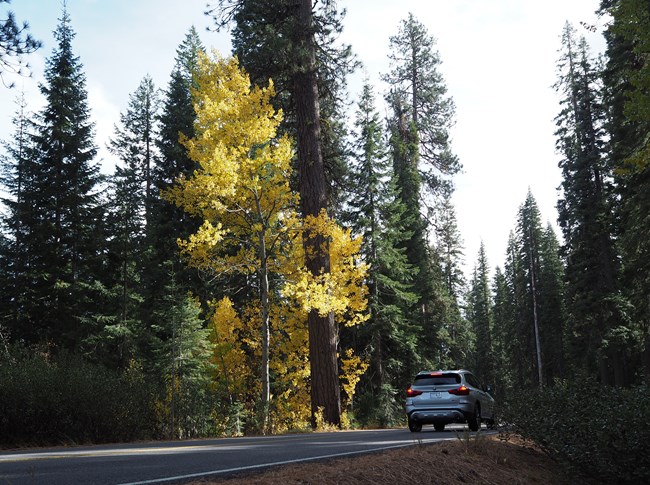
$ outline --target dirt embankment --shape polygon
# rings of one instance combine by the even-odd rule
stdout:
[[[350,458],[294,465],[271,469],[264,472],[225,479],[207,479],[193,484],[211,484],[244,485],[259,484],[298,485],[369,484],[384,485],[407,484],[434,484],[455,485],[466,484],[527,485],[531,484],[586,485],[591,482],[569,475],[547,455],[528,442],[512,437],[507,440],[494,437],[465,438],[434,444],[418,446]]]

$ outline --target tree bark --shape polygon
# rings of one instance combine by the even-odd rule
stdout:
[[[297,0],[296,21],[297,51],[299,55],[297,72],[293,80],[293,87],[296,110],[298,157],[298,167],[301,202],[303,216],[317,216],[327,208],[327,188],[321,151],[320,112],[317,82],[315,38],[313,24],[312,0]],[[324,420],[329,424],[340,425],[340,394],[338,378],[337,351],[337,333],[333,313],[321,317],[317,311],[311,311],[308,317],[310,366],[311,370],[311,402],[312,426],[315,426],[317,413],[322,412]],[[303,239],[306,257],[306,267],[314,275],[330,272],[330,260],[328,243],[323,236],[305,233]]]

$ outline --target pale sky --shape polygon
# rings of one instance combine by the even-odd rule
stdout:
[[[400,0],[338,0],[339,6],[347,8],[343,40],[351,45],[364,66],[380,99],[385,89],[379,79],[380,74],[388,71],[387,53],[390,36],[397,33],[399,22],[412,12],[436,39],[448,92],[456,104],[456,122],[451,132],[453,149],[463,166],[463,173],[457,176],[454,199],[460,231],[464,241],[467,272],[474,266],[481,241],[485,244],[490,266],[502,265],[509,233],[515,226],[517,211],[530,188],[539,205],[543,221],[556,222],[557,188],[561,182],[554,145],[554,119],[559,109],[557,97],[551,87],[557,78],[555,68],[563,25],[568,20],[589,40],[594,52],[602,52],[605,46],[601,35],[583,30],[580,21],[603,27],[595,13],[601,0]],[[150,74],[159,88],[167,86],[177,48],[192,24],[197,28],[206,47],[230,54],[229,34],[205,31],[212,23],[204,13],[206,0],[66,0],[76,36],[72,49],[80,57],[86,75],[90,109],[96,125],[96,141],[106,165],[111,165],[105,147],[121,112],[126,109],[129,97],[145,75]],[[0,19],[11,8],[19,21],[28,20],[32,34],[44,42],[44,47],[28,58],[33,70],[32,79],[15,79],[17,88],[10,91],[0,85],[0,139],[7,140],[12,132],[10,121],[15,112],[14,98],[24,89],[30,110],[38,111],[43,104],[37,86],[43,79],[44,59],[50,56],[55,45],[52,35],[61,13],[62,0],[12,0],[12,4],[0,4]],[[355,101],[360,91],[362,72],[349,82],[350,100]]]

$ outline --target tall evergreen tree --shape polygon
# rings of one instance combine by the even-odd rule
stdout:
[[[556,378],[566,378],[566,311],[564,297],[565,292],[564,279],[564,266],[560,256],[560,245],[554,230],[549,223],[541,235],[540,246],[540,258],[541,266],[539,271],[540,301],[541,315],[539,315],[539,324],[542,330],[541,339],[541,346],[543,350],[545,370],[545,383],[551,385]]]
[[[85,78],[79,58],[73,55],[72,42],[74,35],[68,13],[65,9],[54,35],[58,45],[47,62],[44,84],[40,87],[47,103],[37,118],[37,126],[33,141],[36,152],[31,176],[32,190],[25,202],[38,209],[38,214],[30,221],[24,247],[31,259],[29,287],[32,295],[28,304],[34,311],[19,333],[29,342],[41,341],[76,349],[93,330],[89,324],[93,311],[92,296],[101,256],[101,242],[96,235],[102,215],[98,195],[99,169],[93,161],[96,154],[85,86]]]
[[[115,137],[110,143],[111,151],[120,158],[141,182],[142,186],[143,204],[144,225],[148,225],[151,218],[151,206],[154,195],[153,178],[153,169],[157,165],[158,155],[155,144],[157,129],[157,120],[159,108],[159,99],[158,92],[151,77],[148,75],[143,78],[138,87],[130,97],[127,111],[120,116],[120,126],[116,127]]]
[[[151,214],[146,232],[144,262],[147,269],[142,275],[144,303],[144,324],[152,333],[151,348],[145,352],[148,359],[154,358],[153,354],[160,352],[160,345],[165,345],[168,340],[173,338],[173,329],[170,322],[161,321],[153,317],[161,306],[168,306],[169,288],[184,288],[185,292],[190,291],[204,303],[209,299],[222,297],[212,293],[213,286],[202,280],[199,275],[182,264],[177,240],[187,238],[199,228],[200,221],[169,202],[162,199],[161,194],[172,186],[179,177],[189,177],[198,165],[188,157],[187,149],[180,143],[183,137],[189,139],[195,135],[194,124],[196,117],[192,101],[191,89],[194,85],[194,72],[198,64],[199,53],[205,50],[195,27],[191,27],[177,48],[175,62],[167,88],[164,93],[159,112],[156,146],[158,152],[152,172]],[[180,291],[175,292],[182,297],[176,305],[184,305],[187,295]],[[170,278],[174,281],[172,286]]]
[[[473,369],[481,378],[484,382],[493,383],[496,373],[492,344],[492,307],[489,280],[489,268],[483,243],[481,243],[477,261],[473,273],[468,296],[468,320],[473,324],[475,335],[475,343],[473,363]]]
[[[545,381],[544,372],[545,374],[544,358],[542,348],[542,334],[545,330],[541,329],[541,315],[547,310],[541,306],[541,285],[540,281],[541,271],[540,251],[542,234],[541,219],[537,204],[529,189],[526,199],[519,210],[516,230],[517,248],[519,261],[518,286],[523,290],[515,304],[519,307],[518,313],[520,317],[520,330],[523,334],[527,352],[533,361],[531,366],[535,371],[535,376],[529,376],[532,382],[536,382],[541,387]]]
[[[435,228],[436,251],[439,255],[441,268],[444,278],[445,285],[448,293],[458,301],[461,297],[465,288],[465,279],[462,267],[463,259],[463,244],[461,235],[458,227],[455,209],[449,196],[445,196],[436,211]]]
[[[359,412],[364,420],[372,420],[385,425],[394,424],[401,415],[401,406],[398,402],[401,383],[410,379],[420,365],[417,350],[418,334],[414,332],[407,318],[417,298],[412,287],[412,267],[407,263],[403,242],[408,237],[403,224],[404,208],[397,193],[387,149],[384,129],[375,105],[375,97],[371,86],[366,80],[358,105],[355,122],[354,160],[350,168],[348,188],[351,195],[345,217],[355,233],[363,235],[362,253],[369,266],[368,279],[370,320],[360,328],[352,330],[358,337],[357,347],[370,358],[370,371],[367,379],[361,383],[365,386],[364,405]],[[348,337],[343,329],[342,339]]]
[[[294,15],[295,23],[292,37],[296,47],[298,71],[292,76],[294,100],[296,110],[298,166],[301,207],[303,216],[316,217],[327,210],[327,191],[320,136],[320,108],[317,79],[316,48],[316,37],[313,31],[313,13],[312,0],[300,0]],[[340,392],[338,380],[337,347],[337,331],[332,311],[327,316],[322,316],[315,310],[311,310],[308,319],[310,356],[312,424],[316,424],[316,414],[321,411],[326,422],[336,425],[340,425]],[[328,243],[322,236],[307,231],[302,235],[307,269],[314,275],[330,273],[331,264]]]
[[[145,283],[149,293],[150,306],[154,305],[153,301],[165,293],[166,280],[168,275],[166,267],[169,263],[174,267],[178,284],[184,284],[200,295],[199,286],[187,271],[183,271],[179,262],[179,249],[176,243],[178,238],[186,238],[198,228],[199,222],[174,205],[162,200],[160,193],[170,187],[179,176],[189,177],[196,168],[196,164],[189,157],[186,149],[180,142],[181,137],[191,138],[195,135],[194,127],[195,115],[191,94],[193,83],[193,73],[197,65],[199,53],[204,51],[204,47],[195,28],[191,27],[177,50],[174,67],[162,103],[159,121],[159,131],[156,142],[160,155],[155,161],[153,172],[152,215],[148,235],[150,247],[151,271]]]
[[[535,361],[534,354],[532,350],[533,342],[531,337],[533,328],[528,324],[531,320],[526,318],[526,313],[530,314],[530,305],[526,304],[531,300],[527,296],[527,280],[524,265],[520,257],[520,244],[513,230],[509,235],[504,270],[505,286],[501,286],[500,302],[502,313],[502,319],[498,322],[499,329],[497,334],[503,336],[502,348],[506,355],[511,373],[511,383],[516,388],[537,386]],[[505,301],[508,297],[511,301]]]
[[[0,183],[8,196],[0,199],[7,210],[0,218],[3,236],[7,235],[0,254],[3,269],[0,283],[2,290],[2,300],[0,322],[12,333],[18,337],[28,326],[30,309],[28,304],[30,289],[28,282],[29,263],[30,255],[25,249],[25,244],[29,234],[30,221],[37,216],[38,209],[29,204],[32,189],[31,176],[34,159],[34,149],[32,141],[33,129],[23,94],[17,100],[17,112],[13,119],[14,133],[11,140],[3,143],[5,152],[0,159]]]
[[[172,185],[179,176],[189,176],[196,169],[196,164],[189,157],[186,149],[180,142],[181,137],[191,138],[195,135],[194,124],[196,117],[192,103],[191,90],[193,86],[193,73],[197,65],[199,53],[205,50],[196,29],[191,27],[177,50],[174,67],[162,103],[162,109],[159,119],[159,133],[156,141],[160,156],[156,161],[153,176],[155,189],[152,195],[156,204],[155,225],[153,229],[156,246],[161,246],[167,254],[161,254],[159,258],[174,260],[178,252],[175,241],[179,237],[185,237],[196,229],[197,223],[191,219],[178,208],[160,199],[159,193]]]
[[[435,325],[434,304],[436,284],[441,282],[434,280],[434,269],[427,239],[427,224],[420,210],[420,192],[422,184],[421,176],[417,169],[419,157],[418,136],[415,125],[408,118],[403,100],[398,93],[389,99],[393,113],[389,123],[391,156],[395,181],[400,199],[405,211],[404,226],[409,237],[401,243],[409,264],[413,267],[414,286],[417,290],[417,302],[410,313],[411,325],[419,329],[420,337],[425,344],[423,355],[432,365],[440,347],[437,337],[439,329]]]
[[[151,218],[152,182],[151,172],[157,157],[154,142],[157,108],[157,92],[150,77],[146,76],[130,97],[127,110],[120,115],[120,124],[115,126],[115,133],[109,144],[109,150],[119,158],[111,184],[106,222],[107,232],[108,265],[111,270],[106,272],[104,283],[108,290],[108,300],[103,330],[93,342],[97,353],[102,349],[106,358],[115,361],[111,363],[118,367],[124,367],[138,355],[144,334],[142,305],[144,298],[142,284],[144,275],[148,270],[145,265],[147,223]]]
[[[447,319],[446,286],[440,266],[440,258],[431,251],[428,242],[429,225],[423,214],[425,206],[429,209],[428,217],[433,215],[437,196],[450,194],[452,188],[451,177],[460,167],[456,158],[450,151],[448,132],[454,112],[453,102],[446,96],[446,87],[438,69],[440,62],[439,54],[433,51],[434,39],[427,32],[425,27],[410,14],[406,20],[402,21],[397,35],[390,38],[390,49],[391,71],[383,77],[390,87],[387,101],[392,111],[390,126],[394,170],[401,197],[410,218],[408,229],[411,235],[410,240],[405,242],[409,263],[417,269],[415,284],[419,294],[418,311],[412,316],[422,328],[422,335],[426,344],[428,360],[436,362],[445,351],[440,338],[444,336],[443,322]]]
[[[510,235],[505,273],[500,280],[495,279],[495,296],[499,297],[494,309],[499,311],[499,317],[495,322],[496,333],[501,340],[498,352],[503,354],[511,369],[510,384],[520,387],[541,386],[552,383],[554,378],[564,376],[564,336],[565,330],[563,278],[564,272],[559,256],[558,242],[551,227],[544,230],[541,224],[541,218],[537,203],[529,189],[526,199],[519,209],[515,232]]]
[[[620,244],[623,267],[623,289],[632,306],[631,342],[639,342],[638,357],[629,364],[633,367],[642,367],[646,376],[650,375],[650,303],[647,296],[650,291],[650,244],[648,215],[650,211],[650,164],[648,154],[648,136],[650,129],[649,106],[650,65],[647,61],[648,44],[650,40],[648,33],[649,19],[646,2],[638,0],[602,0],[600,10],[609,14],[612,19],[605,32],[607,43],[607,64],[603,76],[608,117],[607,130],[610,137],[610,156],[620,201],[618,205]]]
[[[209,339],[210,330],[204,327],[204,321],[201,317],[201,306],[198,300],[188,297],[184,288],[178,285],[173,272],[168,274],[168,285],[164,292],[165,296],[156,308],[152,317],[152,337],[158,340],[152,344],[153,353],[151,361],[155,374],[161,377],[165,388],[161,412],[166,419],[165,433],[172,439],[183,439],[214,434],[214,413],[215,405],[210,396],[212,366],[210,362],[211,345]],[[171,336],[166,335],[171,330]]]
[[[439,360],[441,366],[450,367],[463,367],[467,361],[470,351],[473,332],[461,311],[463,297],[466,293],[466,283],[463,271],[463,243],[457,223],[455,209],[448,194],[442,196],[440,205],[436,208],[434,227],[435,242],[432,252],[437,261],[433,261],[439,269],[441,277],[436,279],[440,282],[436,292],[438,305],[441,310],[442,321],[438,333],[439,339],[442,349]]]
[[[590,375],[597,374],[604,383],[624,383],[627,379],[625,361],[629,347],[627,326],[617,280],[617,258],[610,230],[612,226],[611,173],[604,159],[604,112],[597,83],[597,71],[592,65],[584,38],[577,40],[574,28],[567,24],[563,30],[561,54],[558,64],[558,80],[555,87],[562,97],[561,103],[562,109],[556,120],[558,128],[556,132],[558,150],[563,157],[559,164],[563,175],[561,198],[558,203],[559,221],[565,241],[567,292],[571,340],[571,356],[576,368]]]
[[[507,390],[513,388],[514,372],[511,356],[509,349],[513,336],[509,329],[515,328],[513,293],[505,273],[497,265],[492,287],[493,301],[492,311],[493,319],[493,332],[492,336],[495,366],[496,370],[494,384],[494,388],[497,400],[504,401],[507,395]]]
[[[139,359],[138,342],[142,334],[142,285],[144,238],[144,197],[142,183],[137,170],[127,164],[123,166],[117,165],[111,181],[108,197],[106,220],[106,248],[105,269],[102,283],[105,288],[103,302],[102,329],[98,334],[90,338],[88,342],[93,347],[93,357],[115,368],[124,369],[129,365],[130,361]]]
[[[447,90],[444,80],[439,70],[441,62],[439,53],[433,50],[436,43],[435,38],[429,34],[425,26],[415,18],[412,13],[400,23],[398,34],[390,38],[390,53],[391,71],[383,77],[390,87],[392,97],[396,97],[401,100],[405,116],[413,123],[418,136],[418,145],[420,157],[419,168],[425,188],[434,195],[452,189],[450,177],[459,171],[461,167],[456,156],[452,152],[450,147],[449,132],[455,111],[453,100],[446,96]]]

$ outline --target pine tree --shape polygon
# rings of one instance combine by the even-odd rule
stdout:
[[[113,368],[124,369],[133,361],[141,358],[139,344],[143,331],[141,306],[143,301],[141,284],[143,268],[142,264],[144,224],[142,181],[133,167],[117,165],[108,192],[107,212],[105,221],[106,233],[106,244],[105,273],[101,281],[105,288],[102,300],[103,306],[103,315],[97,315],[102,327],[100,331],[86,342],[93,348],[93,357]]]
[[[611,173],[604,161],[604,134],[603,127],[604,113],[597,84],[597,71],[592,67],[585,38],[578,41],[573,28],[568,23],[563,30],[561,55],[558,65],[559,76],[556,88],[562,97],[562,110],[556,119],[558,128],[556,132],[558,151],[563,155],[560,164],[563,173],[562,196],[558,203],[559,223],[564,235],[566,260],[568,320],[571,324],[571,357],[576,368],[590,375],[597,374],[604,383],[624,383],[627,378],[623,363],[628,347],[626,321],[617,281],[618,276],[617,257],[610,232],[612,209]]]
[[[151,215],[152,185],[151,170],[156,158],[154,140],[157,105],[157,92],[150,77],[146,76],[130,97],[127,110],[121,114],[119,125],[115,126],[115,135],[109,142],[109,151],[120,159],[111,182],[106,221],[108,269],[102,283],[107,287],[106,315],[102,317],[103,325],[102,332],[92,339],[96,355],[103,353],[105,359],[113,360],[112,365],[122,369],[133,359],[140,358],[146,332],[143,320],[147,315],[141,310],[144,299],[142,284],[145,275],[146,232]]]
[[[467,315],[468,319],[474,327],[475,339],[473,362],[473,369],[481,378],[485,382],[493,383],[496,375],[492,344],[492,306],[489,282],[489,269],[484,246],[482,242],[470,284]]]
[[[541,266],[540,255],[542,232],[539,209],[530,189],[525,201],[520,208],[516,227],[517,247],[520,269],[518,286],[523,289],[522,296],[516,303],[519,307],[519,315],[524,319],[520,323],[525,336],[524,341],[529,344],[525,347],[529,355],[534,356],[534,361],[532,366],[536,371],[535,381],[541,386],[545,383],[544,371],[544,358],[542,350],[542,333],[546,330],[541,328],[541,321],[542,313],[547,310],[541,306],[541,287],[540,280]]]
[[[0,220],[6,239],[3,238],[2,252],[0,256],[2,263],[2,311],[0,319],[12,335],[17,339],[24,338],[29,328],[29,315],[31,311],[28,303],[30,290],[29,279],[30,257],[25,245],[29,235],[28,229],[39,211],[30,204],[30,194],[33,190],[32,178],[31,174],[34,162],[34,149],[32,141],[33,129],[23,94],[17,100],[17,111],[13,120],[14,132],[11,142],[4,142],[5,153],[1,158],[0,182],[4,191],[9,195],[1,200],[7,210]]]
[[[149,232],[152,245],[156,253],[154,264],[166,261],[178,261],[177,237],[186,237],[197,229],[199,224],[180,209],[160,198],[159,193],[167,189],[181,176],[187,177],[197,168],[196,163],[189,158],[187,150],[181,143],[180,137],[192,138],[195,133],[194,128],[195,114],[190,91],[194,83],[193,78],[200,52],[205,51],[196,29],[192,26],[177,50],[175,64],[162,104],[162,110],[159,121],[159,133],[156,143],[161,156],[157,159],[153,174],[154,183],[153,204],[155,208],[151,228]],[[152,283],[158,278],[153,276]],[[182,280],[187,280],[186,274]]]
[[[434,226],[435,241],[432,253],[437,260],[436,265],[439,269],[441,276],[435,279],[440,282],[436,292],[438,304],[441,310],[442,320],[438,334],[442,349],[440,357],[440,365],[446,367],[462,367],[466,361],[470,351],[472,336],[472,331],[468,323],[462,315],[461,308],[462,299],[466,292],[466,282],[462,267],[463,261],[463,244],[457,224],[455,209],[448,195],[443,195],[440,205],[436,209]]]
[[[23,22],[20,26],[16,21],[14,14],[9,10],[5,19],[0,19],[0,80],[7,86],[4,76],[5,72],[14,73],[24,75],[29,72],[29,65],[24,62],[23,56],[32,53],[41,47],[42,43],[31,36],[27,22]],[[0,0],[0,3],[9,3],[11,0]],[[13,88],[13,83],[8,86]]]
[[[146,269],[141,276],[143,301],[143,325],[147,328],[144,354],[148,360],[163,351],[160,347],[167,348],[169,339],[173,339],[174,331],[169,320],[160,320],[152,317],[163,307],[168,306],[170,299],[181,305],[188,291],[199,298],[205,312],[207,300],[223,296],[201,275],[182,264],[178,240],[187,238],[199,229],[200,221],[160,196],[180,178],[190,176],[198,166],[189,156],[181,141],[195,136],[194,123],[196,118],[190,90],[195,87],[194,74],[197,67],[199,54],[205,50],[196,29],[191,26],[176,51],[175,63],[167,87],[162,97],[156,122],[157,130],[155,144],[157,153],[151,175],[150,213],[145,234],[143,254],[143,265]],[[181,300],[167,293],[173,287],[179,294],[183,293]]]
[[[505,273],[497,265],[492,287],[493,301],[492,311],[493,319],[493,332],[492,336],[495,367],[497,371],[495,376],[494,387],[496,397],[500,402],[506,399],[508,390],[513,388],[514,374],[514,367],[512,363],[512,356],[509,350],[513,337],[511,331],[515,326],[513,293]]]
[[[439,329],[434,326],[434,310],[435,288],[439,281],[435,281],[431,257],[427,240],[427,224],[420,211],[420,190],[423,182],[417,168],[419,157],[418,138],[415,126],[407,117],[403,101],[397,94],[390,99],[393,115],[389,122],[391,155],[395,182],[401,203],[404,208],[403,224],[408,238],[401,243],[401,247],[405,252],[408,264],[413,267],[413,280],[417,295],[417,302],[410,311],[411,325],[419,329],[420,337],[425,344],[425,349],[422,353],[427,362],[432,366],[439,347],[437,336]]]
[[[463,293],[465,286],[465,277],[462,269],[463,249],[463,244],[460,232],[457,223],[456,213],[450,197],[445,197],[438,209],[437,207],[435,225],[436,249],[441,261],[441,267],[447,291],[452,297],[458,301]]]
[[[348,187],[350,199],[344,216],[355,232],[363,237],[362,253],[370,268],[368,274],[370,320],[349,337],[343,329],[341,339],[357,339],[356,346],[362,353],[370,355],[370,374],[362,383],[365,388],[362,408],[356,411],[362,419],[375,421],[385,425],[393,424],[398,420],[397,411],[402,406],[397,401],[401,383],[411,378],[420,364],[417,347],[417,336],[407,318],[410,313],[416,297],[413,288],[412,267],[407,263],[403,243],[408,236],[402,221],[404,209],[397,192],[386,145],[385,134],[375,103],[373,88],[366,80],[357,108],[355,122],[354,161],[350,167]]]
[[[506,356],[511,372],[511,383],[514,388],[528,388],[537,386],[535,361],[533,348],[532,329],[529,317],[531,307],[529,303],[530,299],[527,293],[528,286],[525,268],[520,256],[521,246],[513,230],[509,235],[504,270],[505,286],[501,287],[502,291],[500,302],[503,317],[499,322],[498,334],[504,337],[501,346]]]
[[[93,163],[96,151],[93,139],[93,126],[90,120],[84,76],[81,63],[72,50],[73,32],[66,9],[54,34],[58,46],[46,63],[45,82],[40,88],[47,104],[39,114],[33,140],[35,152],[31,177],[32,190],[25,202],[38,209],[38,213],[25,229],[30,234],[23,247],[31,259],[30,273],[35,277],[28,282],[31,294],[28,305],[34,311],[21,332],[29,342],[41,341],[76,349],[94,331],[92,324],[94,287],[101,261],[101,241],[97,237],[99,225],[102,216],[98,192],[99,173],[97,165]]]
[[[415,284],[419,295],[418,308],[413,317],[422,330],[422,337],[426,343],[426,357],[434,364],[447,352],[441,339],[446,334],[443,326],[450,308],[448,295],[440,266],[441,262],[440,256],[432,252],[427,241],[430,227],[423,215],[427,207],[429,212],[428,216],[433,216],[434,208],[430,203],[437,200],[432,196],[450,195],[452,186],[450,177],[461,168],[449,148],[448,131],[454,112],[453,102],[445,97],[446,88],[437,67],[440,62],[439,55],[432,50],[435,41],[412,15],[401,22],[398,34],[390,38],[390,48],[391,72],[383,77],[390,87],[387,101],[392,111],[390,124],[393,164],[398,187],[409,218],[408,231],[412,236],[405,244],[409,263],[417,269]]]
[[[151,212],[152,200],[154,196],[153,177],[153,169],[157,165],[158,155],[155,143],[155,137],[157,130],[157,120],[159,108],[159,101],[158,92],[151,77],[148,75],[143,78],[138,87],[130,97],[127,111],[120,116],[120,125],[115,130],[115,136],[110,143],[111,152],[119,157],[141,182],[142,190],[137,191],[142,193],[142,212],[144,217],[143,225],[148,226],[152,217]]]
[[[648,85],[650,81],[650,65],[645,57],[649,43],[647,5],[641,0],[609,0],[601,2],[601,9],[613,18],[605,32],[607,43],[607,64],[603,76],[605,88],[605,100],[609,116],[607,131],[610,137],[610,157],[620,202],[618,206],[620,243],[622,262],[622,288],[632,307],[630,330],[633,334],[630,340],[631,348],[635,348],[634,341],[639,343],[635,353],[639,357],[631,356],[629,364],[631,368],[642,367],[646,376],[650,374],[650,304],[646,296],[650,291],[650,259],[646,256],[650,250],[650,240],[648,233],[650,206],[650,166],[648,153],[648,133],[650,133]]]
[[[164,292],[165,296],[151,316],[153,339],[161,335],[166,337],[152,345],[153,353],[151,361],[155,375],[161,377],[165,388],[162,412],[167,419],[166,434],[171,439],[183,439],[211,435],[215,433],[214,414],[216,404],[210,393],[213,369],[210,357],[212,346],[209,329],[204,328],[204,320],[201,316],[201,306],[198,300],[190,296],[176,283],[174,274],[170,273],[167,279],[169,283]],[[171,335],[167,338],[165,333],[171,330]]]
[[[391,97],[401,100],[403,115],[413,124],[418,136],[418,146],[421,162],[419,167],[424,187],[433,194],[451,190],[450,177],[459,171],[461,167],[456,156],[452,154],[449,142],[449,132],[453,119],[455,108],[452,99],[446,96],[447,89],[439,69],[441,62],[439,53],[433,50],[436,43],[435,38],[429,34],[425,26],[416,19],[412,13],[400,23],[398,34],[390,38],[390,52],[391,70],[384,78],[391,90]]]
[[[495,320],[495,333],[498,343],[498,355],[510,369],[508,384],[517,387],[534,387],[553,383],[554,378],[563,377],[565,372],[565,322],[564,307],[563,266],[560,260],[558,242],[552,228],[543,229],[537,203],[529,190],[526,199],[519,209],[515,231],[510,236],[506,261],[506,272],[495,279],[495,310],[499,312]]]
[[[560,257],[560,246],[553,227],[549,224],[541,235],[540,246],[540,254],[541,266],[539,272],[540,300],[540,306],[543,310],[540,316],[540,327],[542,328],[541,343],[545,360],[545,383],[551,385],[556,378],[566,378],[566,312],[564,297],[565,293],[564,278],[564,266]]]

